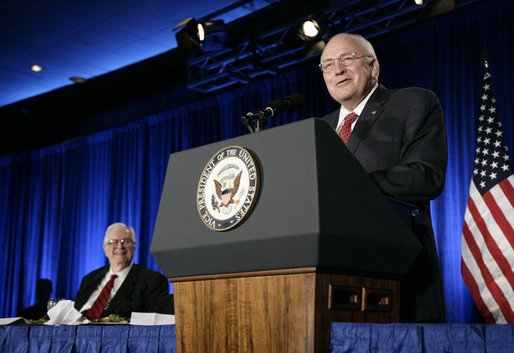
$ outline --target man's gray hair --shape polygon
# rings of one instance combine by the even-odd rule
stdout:
[[[336,35],[332,38],[339,36],[346,36],[355,39],[364,50],[366,52],[362,53],[358,53],[361,55],[368,55],[372,57],[372,59],[368,57],[368,63],[370,63],[373,59],[376,61],[378,70],[377,73],[377,81],[380,71],[380,65],[374,49],[371,43],[365,38],[361,35],[354,33],[341,33]]]
[[[108,240],[107,236],[109,232],[115,229],[125,229],[127,234],[129,237],[134,243],[134,246],[136,243],[135,232],[134,228],[130,227],[129,227],[123,223],[119,222],[118,222],[111,224],[106,230],[104,238],[104,243],[103,241],[104,246],[106,245]]]
[[[354,33],[346,33],[343,35],[346,35],[352,37],[357,40],[364,49],[366,53],[359,53],[362,54],[369,55],[373,57],[375,59],[377,59],[374,49],[371,43],[365,38],[361,35]]]

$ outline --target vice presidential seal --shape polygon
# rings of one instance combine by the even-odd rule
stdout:
[[[250,153],[245,149],[239,146],[228,146],[218,151],[209,161],[202,172],[197,189],[197,209],[204,224],[213,230],[222,231],[233,228],[248,216],[256,200],[259,178],[258,168]]]

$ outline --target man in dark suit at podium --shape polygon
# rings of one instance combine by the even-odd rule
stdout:
[[[75,308],[92,321],[113,314],[129,319],[132,312],[155,312],[167,314],[173,314],[173,305],[172,296],[168,295],[169,289],[166,277],[159,273],[132,262],[136,246],[135,233],[134,229],[122,223],[114,223],[107,228],[104,240],[104,250],[110,264],[88,274],[83,278],[75,300]]]
[[[444,186],[447,157],[446,132],[439,100],[433,92],[420,88],[388,89],[378,83],[379,64],[372,45],[361,36],[352,34],[338,34],[327,43],[322,54],[320,66],[328,90],[333,99],[341,104],[341,108],[323,117],[338,133],[347,146],[385,195],[415,204],[420,213],[412,218],[411,228],[423,246],[422,252],[407,279],[402,282],[401,309],[400,319],[404,322],[438,322],[444,320],[444,303],[439,265],[431,221],[429,201],[440,194]]]

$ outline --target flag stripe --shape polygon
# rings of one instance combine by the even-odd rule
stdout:
[[[477,283],[477,282],[466,265],[464,258],[461,261],[461,269],[462,275],[471,293],[472,297],[478,299],[475,299],[475,303],[477,307],[484,319],[486,323],[495,323],[495,319],[492,315],[480,294],[481,292]]]
[[[484,194],[483,198],[485,202],[490,210],[490,213],[499,227],[501,231],[505,236],[505,238],[510,244],[513,249],[514,247],[514,238],[511,236],[514,232],[511,224],[510,224],[502,210],[496,202],[497,198],[492,195],[492,188],[488,193]],[[514,212],[514,210],[510,209],[509,212]],[[497,200],[503,200],[503,198],[499,199]]]
[[[478,295],[480,298],[476,301],[483,301],[491,315],[493,316],[496,322],[506,322],[505,318],[499,309],[499,306],[487,286],[482,276],[474,257],[471,253],[464,236],[462,237],[462,261],[466,266],[472,276],[471,278],[467,278],[463,275],[466,284],[471,283],[469,284],[476,283],[479,289]],[[471,292],[474,299],[476,292]]]
[[[479,248],[475,242],[472,233],[469,229],[466,223],[463,230],[463,236],[473,257],[477,264],[478,270],[481,274],[485,284],[494,299],[496,306],[498,306],[502,312],[504,317],[508,320],[514,318],[514,312],[510,308],[506,308],[503,304],[507,301],[502,291],[499,287],[498,283],[496,283],[488,268],[484,262]],[[494,313],[495,310],[491,310],[491,303],[489,303],[490,310]]]
[[[503,191],[508,202],[509,201],[512,208],[514,208],[514,189],[513,185],[514,181],[514,175],[511,175],[511,176],[499,184],[500,187]]]
[[[498,238],[499,232],[495,232],[495,237],[492,236],[491,229],[496,230],[496,226],[493,227],[491,220],[486,224],[484,219],[491,214],[483,211],[479,212],[478,208],[471,196],[474,193],[470,191],[470,197],[468,203],[468,208],[473,218],[474,224],[478,229],[473,231],[474,227],[469,228],[473,234],[477,245],[481,243],[480,248],[486,264],[495,281],[501,281],[499,284],[504,292],[512,291],[514,287],[514,275],[511,270],[511,266],[497,244],[504,244],[503,237]],[[485,206],[485,203],[478,199],[477,204]],[[485,247],[487,247],[488,252],[485,254]],[[480,251],[478,254],[474,254],[475,256],[480,255]],[[503,282],[508,281],[508,285]]]

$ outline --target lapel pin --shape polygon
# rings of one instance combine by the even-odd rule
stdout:
[[[373,111],[371,112],[373,116],[374,115],[378,112],[376,111]]]

